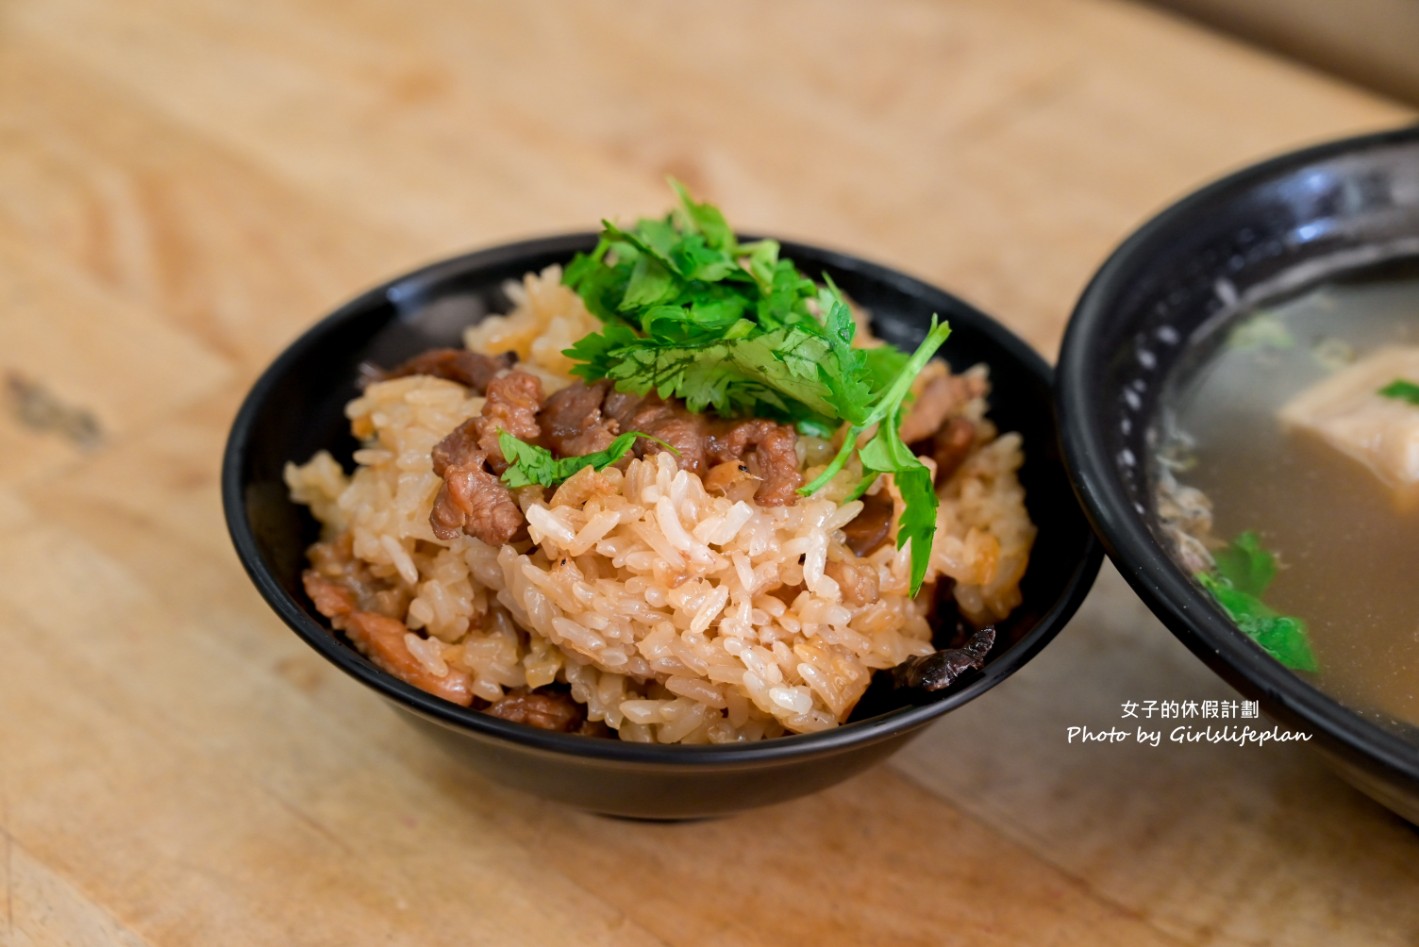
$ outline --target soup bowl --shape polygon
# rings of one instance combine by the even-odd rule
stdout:
[[[326,448],[349,469],[355,446],[344,411],[364,362],[389,366],[430,347],[459,344],[463,329],[488,314],[510,308],[503,284],[592,248],[593,234],[575,234],[506,245],[441,262],[376,287],[337,310],[296,340],[257,380],[234,421],[224,459],[222,486],[227,523],[240,560],[271,609],[322,658],[399,710],[410,723],[460,756],[490,780],[590,811],[629,818],[678,819],[713,816],[788,799],[829,786],[881,760],[926,726],[995,686],[1034,656],[1070,618],[1092,583],[1103,555],[1071,494],[1060,455],[1051,404],[1052,372],[1042,358],[998,322],[939,289],[888,268],[832,251],[784,241],[783,252],[809,274],[828,273],[846,293],[871,311],[878,336],[909,349],[922,340],[933,312],[950,322],[954,330],[942,354],[957,370],[984,361],[992,372],[991,416],[1001,430],[1021,432],[1026,460],[1020,475],[1038,536],[1022,586],[1024,601],[997,629],[997,641],[982,668],[935,695],[890,691],[863,705],[848,723],[827,731],[736,745],[669,746],[548,732],[460,707],[432,696],[382,671],[332,630],[301,588],[306,549],[319,535],[315,520],[290,499],[281,473],[287,461],[301,463]]]
[[[1243,634],[1170,554],[1154,500],[1157,478],[1151,459],[1160,445],[1160,400],[1173,373],[1186,363],[1198,340],[1230,315],[1294,294],[1318,283],[1388,263],[1419,257],[1419,127],[1324,144],[1286,155],[1237,172],[1183,199],[1145,224],[1108,259],[1084,292],[1070,321],[1059,359],[1057,393],[1065,455],[1078,493],[1109,554],[1136,592],[1172,632],[1231,684],[1282,723],[1313,735],[1313,744],[1345,779],[1412,822],[1419,822],[1419,731],[1402,723],[1378,721],[1347,707],[1274,660]]]

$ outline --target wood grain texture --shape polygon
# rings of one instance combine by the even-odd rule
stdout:
[[[498,788],[421,741],[399,716],[320,661],[263,607],[229,549],[215,488],[225,430],[247,386],[282,345],[322,313],[371,284],[442,254],[662,209],[668,172],[722,205],[741,226],[832,245],[895,265],[960,292],[1052,355],[1074,299],[1096,266],[1131,227],[1181,193],[1231,168],[1292,146],[1413,119],[1399,107],[1141,8],[1098,0],[895,0],[878,4],[728,1],[709,10],[665,2],[523,4],[305,0],[9,0],[0,22],[0,574],[0,945],[372,944],[1413,944],[1419,937],[1416,833],[1332,777],[1304,747],[1068,745],[1064,727],[1117,725],[1123,700],[1225,698],[1230,692],[1164,632],[1109,568],[1071,628],[1020,674],[927,732],[886,765],[814,797],[724,820],[676,826],[635,825],[575,813]]]

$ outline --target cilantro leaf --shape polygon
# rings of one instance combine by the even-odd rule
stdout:
[[[897,545],[901,548],[912,539],[911,595],[915,595],[920,589],[929,560],[935,531],[938,500],[930,472],[900,439],[901,410],[913,380],[950,334],[949,323],[940,323],[934,318],[925,338],[890,386],[868,407],[860,423],[852,423],[837,454],[820,476],[799,491],[809,495],[826,485],[847,463],[853,450],[857,449],[865,471],[872,475],[892,473],[905,504],[898,527]],[[876,434],[858,450],[857,444],[860,436],[872,425],[877,425]],[[854,494],[859,495],[870,483],[870,479],[858,486]]]
[[[1261,596],[1276,574],[1276,558],[1263,547],[1257,534],[1249,530],[1241,534],[1227,546],[1213,555],[1216,572],[1234,588],[1249,595]]]
[[[742,265],[757,285],[762,296],[769,297],[773,292],[776,278],[781,268],[779,258],[780,246],[776,240],[764,239],[748,245],[741,245],[739,249]],[[790,262],[787,266],[787,271],[791,273],[793,268]]]
[[[574,374],[592,380],[609,377],[619,389],[643,396],[653,390],[662,397],[682,397],[690,411],[701,412],[710,408],[725,416],[760,416],[781,420],[826,423],[830,430],[838,426],[828,421],[837,413],[819,377],[819,367],[829,348],[823,339],[796,327],[734,338],[730,333],[716,340],[681,339],[682,333],[666,329],[655,339],[641,337],[614,325],[600,333],[585,337],[564,353],[581,363],[573,369]]]
[[[1414,405],[1419,405],[1419,384],[1403,379],[1397,379],[1377,391],[1382,396],[1407,402]]]
[[[1275,557],[1261,546],[1256,533],[1249,531],[1242,534],[1225,548],[1214,555],[1214,570],[1197,573],[1196,578],[1244,634],[1251,638],[1283,665],[1294,670],[1317,672],[1319,664],[1309,643],[1306,625],[1301,619],[1280,614],[1265,604],[1261,598],[1276,573]]]
[[[875,389],[885,388],[905,370],[908,356],[893,345],[880,345],[859,350],[864,354],[864,367],[867,373],[870,386]]]
[[[664,264],[651,255],[643,254],[635,260],[621,296],[619,308],[623,310],[633,310],[638,307],[662,305],[673,299],[676,288],[674,278]]]
[[[680,210],[687,228],[703,236],[708,246],[717,250],[732,249],[737,246],[737,239],[719,209],[707,203],[697,203],[691,196],[685,186],[671,177],[670,182],[680,201]]]
[[[904,502],[904,509],[898,526],[897,547],[902,548],[909,540],[912,544],[911,569],[912,595],[920,588],[928,565],[935,531],[938,500],[931,472],[899,438],[900,420],[898,407],[879,428],[878,435],[861,449],[860,456],[865,471],[876,474],[891,473]]]
[[[636,440],[642,438],[653,441],[674,453],[679,453],[672,446],[659,439],[640,432],[632,431],[620,435],[604,450],[584,455],[556,459],[549,450],[526,442],[504,430],[499,435],[499,447],[510,464],[500,478],[511,489],[535,484],[546,487],[554,486],[564,481],[580,470],[588,466],[600,470],[618,461],[628,453]]]
[[[852,347],[856,326],[848,307],[833,286],[820,294],[819,303],[825,314],[826,341],[830,360],[817,366],[816,370],[828,392],[828,400],[836,410],[838,415],[851,423],[857,423],[861,413],[872,399],[872,377],[865,367],[867,359],[864,350]]]
[[[858,494],[883,472],[894,475],[905,504],[898,531],[898,548],[912,542],[912,595],[920,589],[930,556],[938,503],[929,469],[901,442],[898,429],[911,384],[951,330],[934,319],[927,337],[911,357],[888,345],[865,350],[855,345],[856,325],[846,300],[830,279],[821,287],[780,255],[781,245],[769,239],[741,245],[717,207],[695,201],[681,184],[672,180],[679,206],[661,219],[643,219],[627,230],[605,221],[599,243],[590,254],[579,254],[564,270],[563,282],[577,292],[604,325],[563,352],[576,363],[571,373],[588,381],[610,379],[621,392],[682,399],[691,412],[712,410],[726,417],[756,416],[795,424],[799,431],[825,437],[846,426],[841,450],[823,474],[801,492],[811,494],[829,481],[860,447],[865,477],[858,486]]]
[[[605,260],[612,250],[613,241],[604,237],[592,253],[576,255],[563,271],[563,283],[575,287],[589,310],[604,322],[614,326],[625,322],[619,307],[629,286],[635,259],[628,259],[624,248],[619,252],[616,265],[608,265]]]

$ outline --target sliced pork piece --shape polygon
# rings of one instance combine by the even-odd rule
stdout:
[[[579,456],[605,450],[620,431],[620,426],[616,419],[603,411],[603,404],[611,386],[610,381],[602,380],[590,385],[579,380],[547,397],[538,416],[545,446],[559,457]]]
[[[404,615],[411,593],[395,581],[375,575],[368,564],[354,556],[352,534],[344,532],[329,541],[316,543],[306,552],[311,565],[302,575],[305,590],[320,612],[328,617],[353,611],[369,611],[396,617]]]
[[[935,483],[939,486],[945,483],[968,457],[975,445],[977,431],[975,423],[963,417],[951,417],[935,433],[931,439],[931,453],[937,467],[935,478]]]
[[[510,352],[494,357],[459,348],[441,348],[423,352],[387,370],[370,367],[363,372],[364,383],[416,375],[427,375],[453,381],[468,387],[478,394],[485,393],[490,382],[499,375],[511,369],[517,360]]]
[[[501,545],[513,539],[522,529],[526,521],[510,490],[497,476],[508,466],[497,440],[502,430],[529,442],[538,441],[540,430],[535,418],[543,397],[539,379],[526,373],[513,370],[490,381],[482,413],[460,425],[435,446],[431,455],[433,473],[444,480],[430,512],[430,525],[436,537],[449,541],[464,532],[490,545]]]
[[[499,718],[549,731],[569,733],[577,732],[586,720],[586,708],[575,701],[569,693],[558,691],[536,691],[514,690],[484,709],[485,713]]]
[[[470,422],[476,432],[477,442],[494,473],[501,474],[507,465],[499,443],[499,437],[503,430],[528,443],[537,443],[542,432],[536,418],[544,397],[541,382],[536,376],[520,371],[513,371],[494,379],[488,384],[486,400],[481,415]]]
[[[932,361],[923,372],[926,381],[910,407],[899,430],[902,441],[909,444],[932,437],[949,418],[960,415],[972,401],[985,395],[988,389],[987,379],[978,369],[960,374],[951,374],[949,368],[939,361]]]
[[[677,401],[664,401],[653,392],[642,397],[614,391],[609,391],[602,410],[617,421],[620,431],[638,431],[665,442],[675,449],[678,466],[682,469],[701,475],[705,472],[705,437],[710,423],[705,416],[691,413]],[[634,448],[637,457],[643,457],[664,450],[655,441],[638,440]]]
[[[430,525],[436,537],[447,541],[465,533],[493,546],[499,546],[512,540],[525,526],[525,518],[507,486],[487,469],[486,459],[482,452],[474,450],[459,463],[446,465],[434,471],[445,481],[435,499],[430,515]]]
[[[708,441],[708,457],[717,464],[733,461],[747,461],[752,472],[762,480],[755,494],[755,501],[762,506],[783,506],[793,504],[797,498],[797,489],[803,485],[796,448],[796,434],[790,426],[763,419],[719,423]]]
[[[472,702],[472,679],[468,673],[444,666],[441,675],[421,661],[409,650],[408,636],[413,635],[400,617],[409,603],[407,591],[392,589],[393,583],[372,576],[367,564],[353,557],[351,536],[347,532],[331,542],[315,544],[310,551],[311,566],[302,575],[304,588],[318,611],[329,619],[333,628],[346,634],[350,641],[378,667],[423,690],[462,706],[470,706]]]
[[[433,671],[410,652],[406,637],[412,634],[402,621],[375,613],[356,611],[349,614],[338,624],[360,651],[366,654],[375,665],[422,690],[461,706],[470,706],[472,702],[472,679],[468,672],[445,667],[443,675]]]

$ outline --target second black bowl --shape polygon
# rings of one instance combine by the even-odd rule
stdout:
[[[1267,713],[1316,737],[1316,745],[1345,778],[1410,820],[1419,823],[1419,734],[1380,726],[1283,667],[1247,638],[1173,559],[1164,540],[1153,498],[1159,398],[1170,375],[1185,363],[1193,344],[1222,320],[1379,262],[1419,258],[1419,127],[1320,145],[1244,169],[1183,199],[1147,223],[1110,257],[1082,296],[1069,325],[1060,357],[1059,400],[1066,454],[1079,494],[1118,569],[1159,618],[1190,648],[1245,695],[1260,699]]]

